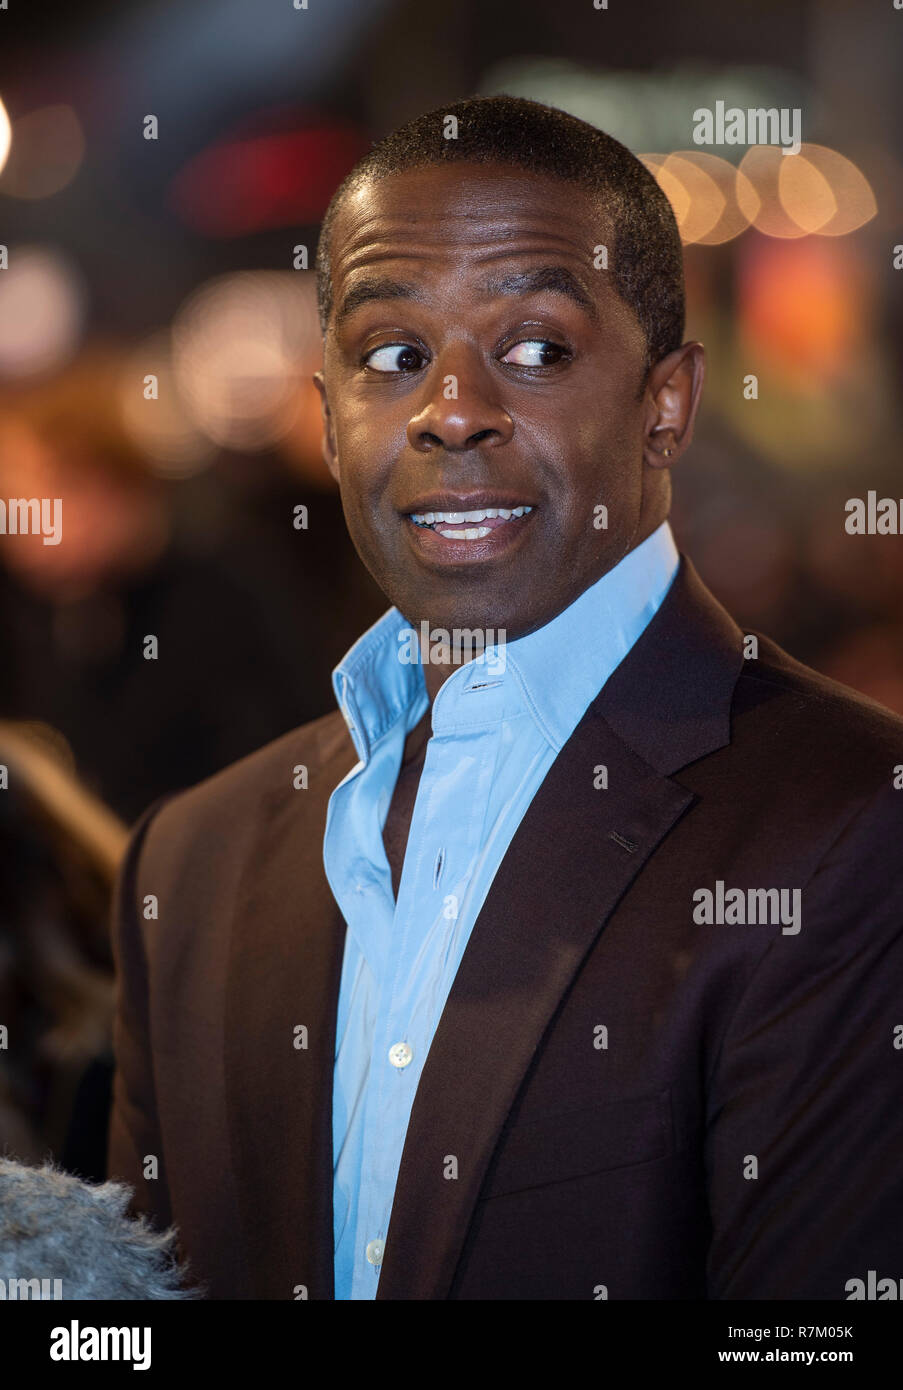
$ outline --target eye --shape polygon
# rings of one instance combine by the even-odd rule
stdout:
[[[425,360],[418,350],[407,344],[398,343],[383,345],[372,350],[364,356],[363,363],[372,370],[383,373],[401,373],[419,370]]]
[[[501,361],[507,364],[525,367],[541,367],[555,365],[568,355],[567,349],[558,344],[546,339],[531,339],[521,341],[510,348]]]

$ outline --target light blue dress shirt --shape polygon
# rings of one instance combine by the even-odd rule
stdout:
[[[655,614],[674,578],[680,557],[666,522],[548,624],[500,649],[497,660],[482,659],[459,666],[448,676],[433,702],[432,729],[416,797],[396,904],[382,835],[406,740],[429,706],[422,666],[402,660],[408,624],[395,607],[389,610],[355,643],[333,674],[333,686],[360,760],[331,794],[323,843],[327,879],[347,925],[338,1007],[333,1100],[335,1299],[374,1299],[383,1255],[391,1236],[390,1216],[410,1113],[424,1063],[474,922],[520,820],[555,759],[590,704]]]

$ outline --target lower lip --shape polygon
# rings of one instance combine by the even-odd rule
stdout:
[[[468,540],[451,538],[430,527],[419,526],[406,516],[405,523],[413,542],[422,555],[432,561],[453,564],[483,562],[508,553],[528,532],[536,512],[536,508],[518,519],[513,517],[494,526],[488,535],[478,540]],[[471,528],[487,523],[470,523]]]

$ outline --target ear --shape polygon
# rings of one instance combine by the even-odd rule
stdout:
[[[340,473],[338,455],[336,444],[334,425],[328,401],[323,372],[318,370],[313,377],[314,384],[320,394],[322,419],[323,424],[322,447],[323,458],[330,473],[337,483],[340,482]]]
[[[698,342],[689,342],[658,361],[650,371],[645,391],[646,411],[644,442],[644,462],[655,469],[671,467],[690,444],[705,373],[704,346]]]

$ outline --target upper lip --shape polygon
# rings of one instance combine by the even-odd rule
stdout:
[[[466,494],[438,493],[430,494],[400,509],[404,515],[419,514],[438,511],[445,512],[463,512],[493,508],[513,509],[519,506],[535,507],[536,503],[522,495],[498,491],[482,491]]]

